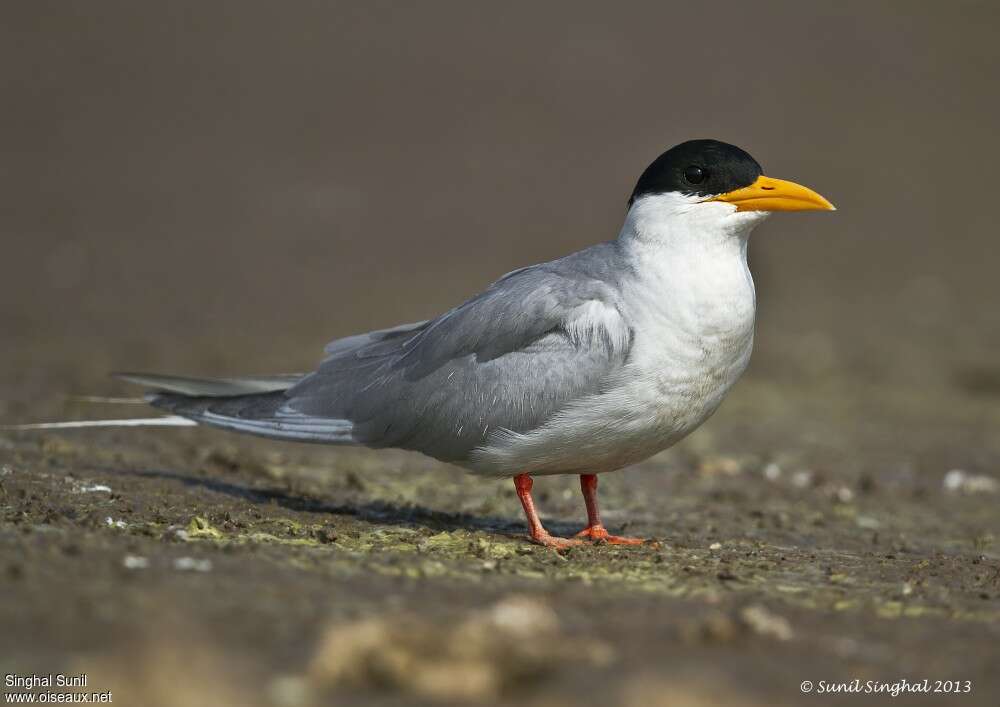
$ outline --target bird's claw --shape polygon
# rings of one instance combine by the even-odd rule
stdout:
[[[546,532],[533,534],[531,537],[532,542],[540,545],[558,550],[582,545],[584,543],[581,540],[568,538],[564,538],[553,536]]]
[[[648,541],[644,538],[619,536],[610,534],[602,525],[595,525],[586,528],[575,535],[574,538],[583,538],[595,543],[602,543],[621,545],[640,545]]]

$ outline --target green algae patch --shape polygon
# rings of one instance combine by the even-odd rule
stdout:
[[[859,609],[862,603],[858,600],[852,599],[846,599],[844,600],[840,600],[833,603],[832,608],[836,611],[850,611]]]
[[[225,534],[215,527],[205,518],[198,516],[193,516],[186,528],[187,538],[205,540],[223,540],[226,538]]]
[[[321,547],[325,545],[317,540],[304,537],[280,537],[270,533],[264,532],[254,532],[249,534],[235,537],[230,541],[237,544],[244,543],[268,543],[293,546],[308,547]]]

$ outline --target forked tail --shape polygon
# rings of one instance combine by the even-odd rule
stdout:
[[[303,378],[302,374],[233,378],[201,379],[150,374],[124,373],[116,374],[118,378],[145,386],[149,389],[144,399],[147,404],[173,414],[164,417],[133,419],[111,419],[49,422],[0,427],[9,430],[49,430],[106,427],[179,426],[206,425],[238,432],[278,439],[333,444],[349,444],[357,442],[352,434],[354,425],[348,420],[312,417],[288,408],[285,392]],[[94,398],[107,403],[116,399]]]
[[[0,425],[0,430],[25,431],[112,427],[183,426],[195,426],[201,422],[213,425],[213,421],[198,419],[204,415],[209,399],[213,402],[242,400],[245,406],[249,399],[274,398],[272,394],[286,390],[303,377],[298,374],[234,378],[201,379],[177,376],[131,373],[122,373],[113,375],[120,379],[146,386],[150,390],[143,399],[82,396],[75,399],[86,402],[133,404],[142,402],[179,413],[163,417],[61,421],[8,425]]]

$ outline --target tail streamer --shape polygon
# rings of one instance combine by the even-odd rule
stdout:
[[[197,426],[196,422],[181,416],[164,416],[166,417],[122,419],[88,420],[84,421],[66,421],[12,425],[0,425],[0,430],[22,431],[111,427],[181,426]]]

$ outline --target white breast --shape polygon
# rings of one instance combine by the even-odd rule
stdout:
[[[629,317],[635,336],[624,384],[629,390],[628,394],[649,422],[648,433],[666,448],[700,425],[721,403],[724,396],[746,368],[752,350],[755,310],[754,286],[747,266],[744,240],[741,248],[724,248],[709,254],[690,253],[676,254],[672,258],[652,259],[637,270],[639,277],[628,286]]]
[[[746,261],[748,232],[763,218],[759,212],[738,213],[728,204],[661,203],[666,195],[637,202],[630,211],[620,237],[627,254],[630,275],[622,280],[622,314],[634,335],[627,364],[603,393],[575,401],[538,430],[503,439],[502,446],[484,450],[482,461],[490,460],[488,473],[595,473],[614,470],[646,458],[674,444],[711,416],[748,364],[753,342],[755,291]]]

